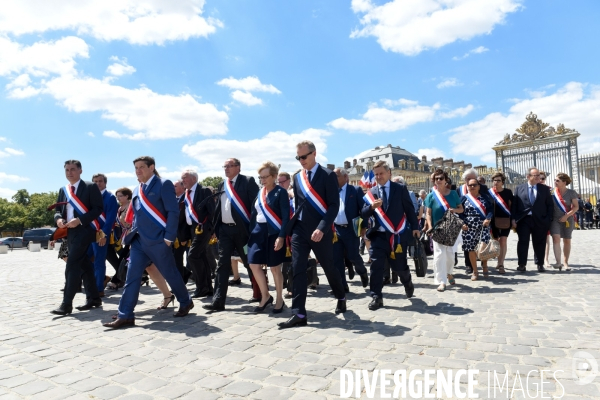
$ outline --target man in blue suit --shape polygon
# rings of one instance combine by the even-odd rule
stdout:
[[[334,263],[342,278],[346,292],[349,292],[346,276],[344,258],[349,259],[355,267],[361,279],[363,287],[368,286],[368,274],[364,265],[364,261],[359,253],[360,238],[356,235],[353,224],[353,220],[359,217],[364,204],[362,189],[356,187],[348,184],[349,179],[346,170],[342,168],[336,168],[334,171],[337,177],[339,189],[340,203],[338,214],[334,221],[334,225],[337,235],[337,241],[333,243]],[[364,220],[360,227],[360,232],[366,224]]]
[[[106,262],[108,246],[107,244],[115,223],[118,208],[118,204],[115,195],[106,190],[107,178],[104,174],[99,173],[92,176],[92,180],[98,187],[101,192],[103,200],[104,211],[98,219],[101,229],[104,234],[104,237],[93,243],[88,253],[94,256],[94,274],[100,297],[104,297],[104,292],[105,286],[108,281],[106,278]]]
[[[181,305],[174,317],[183,317],[187,315],[194,305],[181,276],[177,269],[171,246],[175,240],[177,233],[179,213],[179,207],[172,182],[161,178],[155,168],[155,159],[145,155],[134,160],[135,171],[140,185],[134,189],[132,200],[133,211],[134,215],[132,227],[124,242],[131,245],[129,267],[122,297],[119,303],[117,320],[103,325],[110,328],[119,328],[135,324],[134,311],[138,299],[142,273],[150,263],[154,263],[168,283],[172,292]]]
[[[391,171],[388,164],[383,160],[375,163],[373,170],[377,183],[367,195],[371,200],[365,203],[361,213],[364,220],[373,217],[371,226],[366,235],[371,241],[370,256],[372,261],[371,268],[371,294],[373,299],[368,308],[375,311],[383,306],[382,294],[385,260],[389,262],[392,271],[396,272],[405,288],[407,298],[413,297],[414,289],[406,255],[406,242],[402,243],[401,236],[401,222],[404,217],[406,225],[412,227],[412,236],[419,236],[418,224],[412,200],[406,186],[390,181]]]
[[[285,322],[278,324],[280,329],[307,325],[307,315],[305,306],[307,293],[307,272],[309,255],[312,250],[315,254],[325,273],[334,295],[338,300],[335,312],[342,313],[346,311],[346,301],[344,287],[341,277],[333,263],[333,235],[332,226],[339,209],[339,191],[336,175],[330,170],[319,165],[316,161],[317,152],[314,143],[306,140],[297,144],[297,159],[303,168],[293,177],[294,183],[293,187],[296,212],[288,224],[287,234],[291,234],[293,279],[293,286],[292,317]]]

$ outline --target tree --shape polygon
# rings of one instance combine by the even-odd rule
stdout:
[[[25,206],[16,202],[10,202],[6,199],[0,198],[0,231],[11,231],[21,236],[25,228],[27,221],[27,211]]]
[[[45,226],[54,226],[53,216],[55,214],[51,211],[47,211],[48,206],[56,202],[58,196],[58,192],[39,193],[35,193],[31,195],[24,189],[20,189],[12,198],[12,202],[0,197],[0,231],[9,231],[13,232],[17,235],[22,236],[24,230],[30,228],[37,228]]]
[[[221,177],[205,177],[201,182],[202,185],[206,187],[207,186],[212,186],[215,190],[222,181],[223,183],[223,178]]]
[[[12,200],[16,203],[26,206],[29,204],[30,200],[30,196],[27,190],[25,189],[19,189],[15,195],[13,195]]]
[[[29,204],[27,207],[27,227],[33,228],[45,226],[49,225],[54,226],[54,211],[47,211],[48,206],[55,203],[58,196],[58,192],[49,192],[47,193],[36,193],[31,195]]]

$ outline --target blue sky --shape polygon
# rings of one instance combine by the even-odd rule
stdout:
[[[256,167],[267,159],[282,164],[283,169],[296,171],[295,143],[306,138],[316,143],[320,162],[339,164],[377,145],[396,144],[416,154],[451,157],[473,163],[495,165],[491,146],[519,126],[529,110],[553,125],[562,123],[581,132],[579,154],[600,151],[600,90],[597,71],[600,3],[593,0],[564,1],[472,0],[307,1],[181,0],[75,2],[69,6],[8,0],[0,11],[0,120],[0,197],[9,197],[20,187],[33,192],[56,190],[65,183],[62,166],[65,159],[81,159],[86,180],[98,171],[109,175],[109,189],[136,184],[131,160],[140,155],[153,155],[163,176],[176,179],[184,168],[196,168],[201,176],[222,175],[221,165],[228,156],[242,159],[242,173],[256,175]]]

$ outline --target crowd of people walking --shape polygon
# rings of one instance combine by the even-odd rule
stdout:
[[[256,168],[258,185],[254,177],[241,174],[241,160],[234,158],[226,159],[223,165],[225,179],[215,189],[199,184],[197,171],[186,170],[176,182],[160,178],[153,157],[145,156],[133,160],[138,183],[133,190],[123,186],[113,194],[106,190],[107,179],[104,174],[94,174],[91,183],[81,179],[82,165],[78,160],[66,160],[64,168],[68,184],[61,188],[55,208],[56,235],[65,237],[58,256],[66,261],[65,282],[62,304],[52,313],[62,315],[73,313],[73,300],[83,281],[86,301],[78,310],[89,310],[100,306],[107,291],[122,291],[117,313],[104,326],[115,329],[135,325],[135,310],[141,286],[151,279],[164,296],[158,309],[165,309],[176,300],[180,303],[174,317],[185,317],[194,307],[194,299],[207,297],[210,301],[202,306],[210,313],[226,311],[228,286],[241,283],[237,265],[241,264],[246,268],[252,287],[253,312],[283,313],[286,298],[291,298],[291,317],[278,325],[281,329],[307,325],[309,312],[306,308],[307,288],[315,285],[317,262],[323,270],[336,301],[335,313],[347,312],[348,281],[357,274],[372,299],[367,308],[374,311],[384,307],[384,285],[392,280],[401,282],[408,299],[415,294],[407,256],[423,243],[432,247],[434,280],[440,293],[456,283],[454,273],[459,251],[464,252],[466,272],[473,281],[489,277],[489,257],[498,258],[495,267],[498,274],[506,274],[507,238],[513,230],[518,236],[518,272],[526,272],[530,240],[533,246],[538,273],[549,267],[568,270],[572,234],[582,210],[587,214],[589,200],[582,202],[577,193],[568,188],[572,179],[564,173],[556,174],[552,188],[546,185],[546,174],[534,167],[527,171],[527,182],[516,187],[514,192],[505,187],[507,177],[499,172],[491,177],[491,187],[472,169],[465,170],[460,184],[452,182],[442,167],[431,173],[432,191],[410,192],[401,177],[392,177],[390,166],[384,161],[377,161],[372,168],[376,184],[369,189],[350,185],[348,174],[342,167],[332,171],[316,163],[317,149],[311,141],[302,141],[296,147],[300,170],[293,175],[282,171],[268,160]],[[369,260],[366,264],[359,252],[362,242],[368,250]],[[275,292],[270,294],[267,269],[271,271]],[[113,266],[115,274],[106,276],[106,260]],[[556,263],[547,262],[551,245]],[[187,284],[193,281],[196,288],[188,293]]]

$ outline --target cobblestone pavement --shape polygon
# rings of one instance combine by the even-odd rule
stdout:
[[[400,284],[384,287],[385,308],[371,313],[367,308],[369,300],[357,277],[351,282],[347,314],[334,316],[335,301],[329,295],[324,275],[317,291],[312,291],[308,299],[309,327],[278,331],[276,324],[289,316],[289,309],[279,316],[251,313],[249,281],[243,274],[243,286],[230,288],[226,312],[207,315],[200,306],[207,300],[199,301],[189,317],[173,319],[173,309],[156,311],[162,297],[155,287],[142,287],[135,327],[111,332],[102,327],[100,321],[108,321],[117,308],[120,292],[105,298],[103,308],[59,318],[48,312],[60,303],[65,264],[56,258],[56,250],[33,253],[20,249],[0,257],[0,399],[24,398],[33,399],[218,399],[234,398],[277,399],[339,399],[341,369],[358,370],[479,369],[477,391],[480,398],[493,398],[494,378],[488,387],[488,370],[495,371],[500,382],[507,376],[510,387],[530,389],[529,393],[517,389],[511,398],[539,398],[539,370],[549,370],[544,373],[544,397],[600,399],[600,378],[581,386],[573,370],[574,355],[587,357],[589,366],[600,360],[600,279],[596,246],[600,231],[575,231],[571,272],[534,273],[530,262],[527,274],[516,273],[516,236],[510,235],[506,275],[500,276],[492,268],[490,278],[472,283],[459,267],[455,285],[442,293],[436,292],[430,269],[426,278],[414,278],[416,298],[407,300]],[[83,303],[83,295],[77,294],[75,305]],[[435,398],[438,389],[434,384],[429,393]],[[505,390],[495,398],[509,398]],[[522,377],[522,386],[513,383]]]

